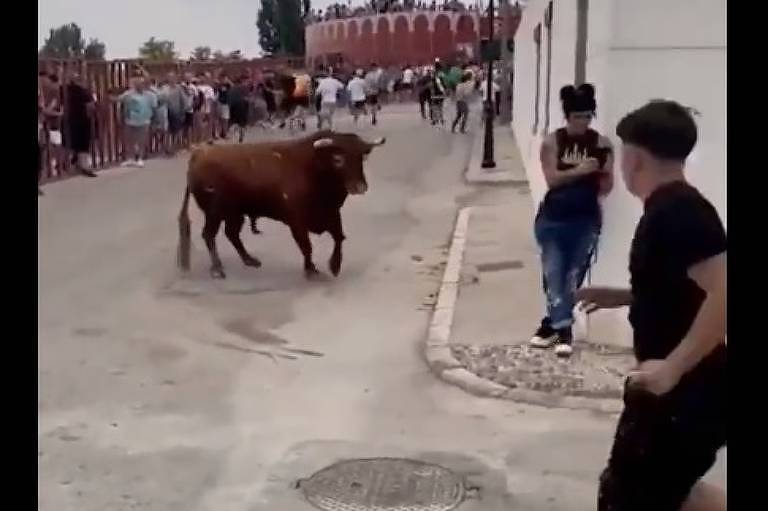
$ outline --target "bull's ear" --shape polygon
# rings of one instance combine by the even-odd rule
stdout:
[[[329,147],[333,145],[333,140],[329,138],[322,138],[317,140],[313,143],[313,147],[316,149],[324,148]]]

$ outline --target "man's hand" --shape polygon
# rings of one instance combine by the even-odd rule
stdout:
[[[643,389],[656,395],[661,396],[666,394],[676,387],[683,375],[676,369],[674,365],[666,360],[647,360],[629,373],[629,384],[634,387]]]
[[[600,168],[599,161],[595,158],[588,158],[576,167],[576,172],[583,175],[587,175],[595,172],[601,169]]]
[[[580,310],[588,314],[601,309],[612,309],[630,305],[632,297],[631,292],[627,289],[604,287],[589,287],[579,289],[576,293],[575,298]]]

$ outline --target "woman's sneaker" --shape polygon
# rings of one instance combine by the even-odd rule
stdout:
[[[555,354],[561,358],[569,358],[573,352],[573,337],[572,330],[570,327],[561,329],[556,332],[556,339]]]
[[[557,333],[552,327],[547,324],[543,323],[536,332],[529,342],[532,347],[545,349],[553,346],[556,342],[558,338]]]

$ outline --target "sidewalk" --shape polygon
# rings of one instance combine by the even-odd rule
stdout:
[[[441,289],[427,342],[426,357],[432,369],[442,378],[478,395],[498,397],[552,406],[594,409],[611,412],[620,410],[624,376],[634,363],[630,347],[593,344],[580,340],[586,329],[583,324],[577,324],[575,352],[569,360],[558,359],[551,350],[528,349],[527,342],[539,324],[544,308],[538,250],[532,232],[534,210],[529,190],[520,177],[525,175],[514,141],[506,129],[497,128],[497,155],[503,155],[504,174],[516,177],[503,182],[506,186],[486,187],[486,195],[460,212]],[[483,147],[475,143],[476,153]]]

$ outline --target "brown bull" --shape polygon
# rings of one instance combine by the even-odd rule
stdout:
[[[385,143],[384,138],[370,143],[353,134],[343,134],[325,131],[297,140],[241,145],[205,146],[194,149],[189,162],[187,185],[179,218],[179,233],[178,266],[188,272],[190,265],[190,222],[188,214],[189,198],[192,194],[206,217],[202,235],[211,258],[211,275],[215,278],[225,278],[222,263],[218,254],[215,239],[221,223],[225,223],[225,233],[246,266],[259,267],[261,262],[247,252],[240,238],[245,216],[270,218],[287,224],[303,255],[305,275],[310,278],[319,273],[312,260],[312,246],[308,233],[321,234],[328,232],[334,239],[334,248],[329,263],[330,271],[336,276],[340,273],[342,258],[341,244],[344,239],[340,209],[349,194],[364,194],[368,187],[363,168],[364,160],[374,147]]]

